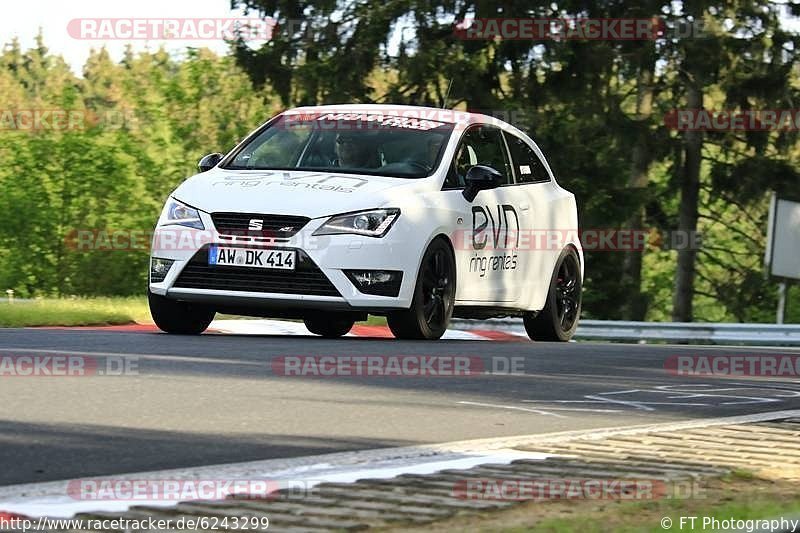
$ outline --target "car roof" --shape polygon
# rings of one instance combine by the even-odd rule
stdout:
[[[457,129],[462,129],[474,124],[488,124],[512,131],[518,134],[523,134],[518,129],[503,121],[491,116],[472,112],[430,107],[390,104],[336,104],[332,105],[308,106],[294,108],[287,110],[282,114],[325,113],[357,113],[374,114],[378,113],[431,120],[455,124]]]

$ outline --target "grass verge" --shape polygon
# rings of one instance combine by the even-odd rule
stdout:
[[[12,303],[0,300],[0,327],[57,326],[87,326],[116,325],[136,323],[152,323],[146,298],[135,296],[131,297],[109,297],[87,298],[19,300]],[[367,321],[360,323],[370,325],[386,325],[385,317],[370,315]],[[238,316],[217,314],[216,319],[247,318]]]
[[[151,322],[146,299],[141,297],[104,297],[102,298],[45,299],[16,301],[12,303],[6,302],[0,303],[0,327],[52,326],[111,325]]]
[[[385,529],[381,531],[404,532],[457,531],[523,533],[546,532],[563,533],[577,531],[582,533],[692,531],[713,531],[718,529],[710,524],[703,528],[703,517],[722,519],[750,520],[779,518],[796,519],[800,516],[800,498],[795,481],[771,481],[737,473],[723,478],[703,480],[699,497],[683,499],[667,499],[643,502],[576,500],[522,503],[509,509],[462,516],[418,527],[397,527]],[[681,528],[681,517],[698,516],[693,529],[686,518]],[[669,527],[663,527],[661,521],[669,518]]]

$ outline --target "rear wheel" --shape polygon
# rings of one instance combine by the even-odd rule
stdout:
[[[159,295],[153,294],[148,289],[148,301],[151,315],[157,327],[163,331],[173,334],[199,334],[205,331],[215,316],[215,311],[207,307],[186,302],[171,300]]]
[[[444,239],[436,239],[431,244],[423,257],[410,309],[392,312],[387,315],[388,325],[395,337],[402,339],[439,339],[447,329],[454,307],[456,281],[454,258],[450,249]]]
[[[335,316],[316,316],[304,318],[304,323],[306,327],[310,332],[326,338],[338,338],[348,333],[353,327],[355,320],[347,317],[339,317]]]
[[[525,315],[523,320],[526,331],[532,340],[565,342],[570,340],[577,328],[580,313],[582,284],[579,259],[575,249],[569,248],[562,253],[551,281],[546,303],[541,312],[535,315],[529,313]]]

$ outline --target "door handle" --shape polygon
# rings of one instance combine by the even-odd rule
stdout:
[[[524,204],[520,206],[520,208],[522,211],[526,211],[530,209],[530,208],[529,204]]]

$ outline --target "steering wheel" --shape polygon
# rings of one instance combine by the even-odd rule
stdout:
[[[403,162],[409,165],[427,173],[431,171],[431,167],[421,162],[413,160],[408,160]]]

